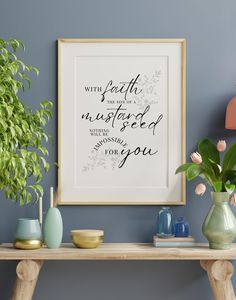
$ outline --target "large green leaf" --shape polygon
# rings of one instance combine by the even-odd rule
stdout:
[[[235,144],[231,145],[231,146],[226,153],[224,157],[223,164],[223,171],[227,170],[231,170],[235,167],[236,163],[236,144]]]
[[[193,163],[188,163],[184,164],[178,167],[175,173],[175,174],[187,171],[187,169],[193,165],[195,164]]]
[[[201,155],[204,163],[211,166],[212,162],[212,160],[215,164],[219,164],[220,166],[220,156],[215,144],[211,141],[208,139],[202,139],[198,144],[198,151]]]
[[[188,168],[186,172],[186,176],[189,181],[192,180],[198,176],[199,176],[202,170],[200,165],[194,164]]]

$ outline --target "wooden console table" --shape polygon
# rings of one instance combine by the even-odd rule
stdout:
[[[63,244],[61,248],[57,249],[50,249],[44,248],[37,250],[14,250],[11,244],[4,244],[0,245],[0,260],[20,260],[16,268],[17,275],[12,295],[11,300],[31,300],[33,296],[34,290],[36,285],[40,270],[45,260],[199,260],[202,267],[207,273],[215,300],[236,300],[231,280],[234,271],[233,266],[229,260],[236,260],[236,244],[229,250],[210,250],[206,244],[199,244],[191,248],[156,248],[149,244],[135,244],[117,243],[115,244],[102,244],[99,248],[87,250],[75,248],[72,244]]]

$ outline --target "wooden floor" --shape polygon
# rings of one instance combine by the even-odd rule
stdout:
[[[134,243],[130,244],[122,243],[105,243],[95,249],[82,249],[76,248],[71,244],[64,244],[58,249],[54,249],[42,248],[38,250],[17,250],[12,247],[12,244],[4,244],[0,245],[0,260],[25,260],[29,259],[34,260],[232,260],[236,259],[236,245],[233,245],[230,250],[213,250],[209,249],[207,244],[199,244],[193,247],[187,248],[156,248],[151,244],[144,244]]]

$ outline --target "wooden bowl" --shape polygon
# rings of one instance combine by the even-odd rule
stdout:
[[[71,238],[74,245],[79,248],[90,249],[98,247],[103,241],[104,237],[104,231],[100,230],[72,230],[71,233]]]

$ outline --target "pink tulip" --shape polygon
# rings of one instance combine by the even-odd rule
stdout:
[[[230,204],[234,206],[236,206],[236,194],[235,193],[231,196],[230,200]]]
[[[201,164],[202,163],[202,159],[201,155],[197,152],[195,152],[190,155],[192,161],[197,164]]]
[[[195,189],[195,193],[198,195],[202,196],[205,192],[206,190],[206,186],[203,184],[201,183],[197,185]]]
[[[217,150],[220,152],[224,152],[226,148],[226,142],[223,140],[219,140],[217,144]]]

